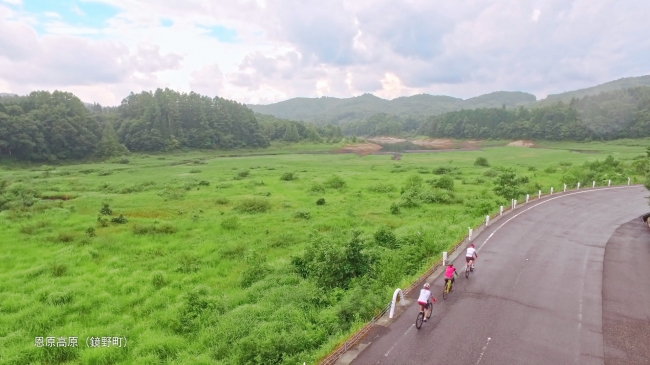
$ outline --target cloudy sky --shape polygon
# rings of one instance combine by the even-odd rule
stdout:
[[[466,98],[497,90],[528,91],[540,97],[625,77],[650,74],[650,3],[644,0],[458,0],[454,1],[420,0],[215,0],[0,0],[0,91],[24,94],[34,90],[67,90],[86,101],[116,106],[128,93],[167,87],[182,91],[221,96],[246,103],[271,103],[294,97],[353,96],[368,92],[387,99],[421,93],[440,94]]]

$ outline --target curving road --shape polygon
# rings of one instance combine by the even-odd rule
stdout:
[[[413,325],[418,310],[417,305],[411,305],[389,326],[376,326],[359,347],[358,354],[351,364],[458,364],[491,365],[514,364],[603,364],[614,354],[621,364],[637,362],[625,362],[627,349],[615,349],[604,336],[617,330],[603,325],[603,281],[628,287],[633,284],[615,277],[602,279],[606,245],[617,229],[627,223],[635,221],[650,209],[647,202],[648,191],[640,185],[573,192],[541,199],[524,206],[495,222],[473,240],[480,252],[475,271],[469,279],[458,277],[454,290],[444,302],[441,296],[443,281],[440,276],[433,281],[433,291],[438,300],[430,321],[417,330]],[[644,294],[634,307],[635,317],[640,320],[641,331],[650,328],[650,287],[648,278],[636,278],[644,284],[635,287]],[[639,239],[639,235],[648,234],[645,227],[628,236],[636,239],[638,247],[630,256],[650,266],[650,238]],[[464,253],[453,262],[458,267],[464,266]],[[628,295],[634,297],[634,290],[624,290]],[[350,363],[349,356],[340,363]],[[619,246],[626,247],[624,238]],[[616,254],[607,254],[615,260]],[[637,357],[640,365],[644,359]]]

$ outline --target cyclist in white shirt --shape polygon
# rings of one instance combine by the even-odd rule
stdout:
[[[426,311],[424,318],[425,323],[430,316],[432,309],[432,304],[436,302],[436,299],[432,295],[430,289],[430,284],[425,282],[423,289],[421,289],[420,295],[418,299],[418,303],[420,306],[420,313]],[[430,299],[433,299],[433,303],[432,303]]]
[[[476,258],[478,258],[477,251],[475,248],[474,244],[472,244],[467,248],[466,257],[466,270],[470,269],[470,263],[471,265],[471,270],[475,269],[474,268],[474,263]]]

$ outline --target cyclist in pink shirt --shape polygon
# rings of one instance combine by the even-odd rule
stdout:
[[[453,287],[455,280],[454,275],[455,277],[456,271],[455,266],[454,268],[453,263],[449,263],[445,271],[445,277],[444,275],[445,281],[445,287],[447,283],[447,281],[451,280],[451,290],[449,291],[453,291]]]

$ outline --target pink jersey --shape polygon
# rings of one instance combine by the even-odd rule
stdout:
[[[455,270],[456,269],[452,266],[447,266],[446,269],[445,274],[445,278],[452,278]]]

